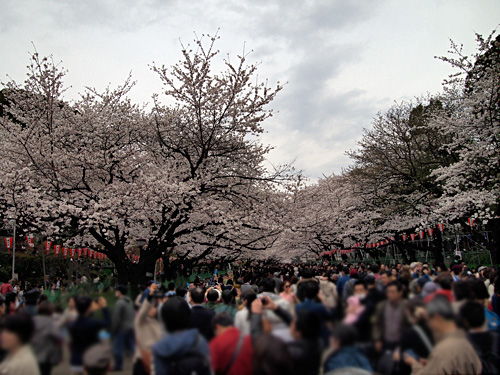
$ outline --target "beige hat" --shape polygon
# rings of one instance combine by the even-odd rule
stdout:
[[[85,351],[83,358],[83,364],[84,368],[89,369],[106,369],[111,367],[112,355],[110,346],[106,344],[101,343],[92,346]]]

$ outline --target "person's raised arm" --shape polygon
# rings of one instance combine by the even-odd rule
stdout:
[[[101,322],[103,327],[109,327],[111,324],[111,319],[110,312],[108,308],[107,302],[105,298],[101,296],[98,300],[98,305],[99,307],[102,311],[103,315],[103,319]]]
[[[149,311],[150,311],[153,306],[152,300],[156,290],[158,289],[158,285],[156,283],[152,283],[149,287],[149,291],[148,296],[143,302],[140,307],[136,317],[135,320],[136,324],[139,325],[143,324],[148,316]]]
[[[288,325],[290,325],[293,319],[292,315],[285,309],[279,306],[268,296],[263,296],[262,299],[266,301],[264,305],[263,304],[264,309],[270,310],[272,311],[281,319]]]
[[[261,335],[263,330],[262,323],[262,318],[263,308],[262,301],[257,298],[252,302],[251,307],[250,331],[251,333],[252,341],[255,342],[257,338]]]

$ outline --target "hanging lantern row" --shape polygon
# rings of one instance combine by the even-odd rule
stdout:
[[[129,254],[128,257],[132,262],[138,262],[140,258],[140,256],[131,254]]]
[[[393,236],[388,239],[385,239],[375,243],[368,243],[364,245],[360,242],[355,243],[352,249],[327,251],[320,254],[323,256],[330,256],[338,252],[343,255],[348,254],[358,249],[362,249],[363,248],[368,249],[377,248],[389,244],[389,241],[395,242],[396,238],[397,237]],[[425,230],[421,230],[417,233],[413,233],[409,234],[411,241],[421,240],[425,239],[426,232],[431,239],[434,235],[435,228],[428,228]],[[442,233],[444,232],[444,223],[438,223],[437,226],[438,230]],[[469,217],[468,221],[468,225],[472,228],[475,223],[475,219]],[[401,238],[404,243],[408,240],[408,234],[402,234]]]
[[[320,254],[323,256],[329,256],[333,255],[338,252],[338,253],[342,255],[346,255],[350,253],[355,251],[355,249],[337,249],[330,251],[326,251]]]
[[[52,245],[52,241],[45,241],[45,250],[47,255],[49,255],[52,249],[56,257],[59,257],[60,253],[65,259],[69,257],[73,259],[76,258],[88,257],[89,258],[99,260],[103,260],[108,258],[104,253],[98,252],[94,250],[86,248],[74,248],[64,247],[60,245]],[[5,243],[9,253],[13,245],[13,237],[8,237],[10,238],[5,238]],[[33,237],[29,236],[26,236],[28,247],[33,249],[34,247]]]
[[[92,249],[84,248],[74,248],[64,247],[61,245],[53,245],[54,253],[58,258],[60,253],[65,259],[69,257],[73,259],[77,258],[79,259],[83,257],[87,257],[92,259],[101,260],[107,259],[107,257],[104,253],[98,252]],[[46,254],[49,255],[51,251],[52,247],[52,241],[46,241],[45,246]]]

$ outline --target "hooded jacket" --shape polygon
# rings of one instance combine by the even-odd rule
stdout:
[[[169,374],[169,367],[171,362],[186,355],[192,350],[197,352],[206,357],[209,362],[209,347],[207,341],[199,333],[197,329],[190,329],[170,334],[153,346],[153,354],[154,358],[153,365],[153,374],[158,375],[165,375]]]

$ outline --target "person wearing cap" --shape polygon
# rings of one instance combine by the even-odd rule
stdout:
[[[38,364],[29,343],[34,331],[34,324],[31,315],[21,312],[16,314],[7,316],[2,320],[2,330],[0,338],[1,346],[8,354],[2,363],[0,363],[0,375],[40,375]]]
[[[83,365],[86,375],[103,375],[108,374],[111,370],[112,357],[111,348],[106,344],[101,343],[95,345],[91,347],[84,353],[83,360]]]
[[[113,339],[114,371],[121,371],[123,366],[123,359],[125,348],[132,356],[134,353],[134,325],[135,313],[132,300],[127,295],[127,287],[123,285],[120,285],[115,288],[115,294],[118,299],[114,306],[111,323],[111,334]]]
[[[438,283],[432,282],[426,282],[422,288],[421,296],[424,300],[428,298],[430,296],[432,296],[438,292],[441,288]]]

